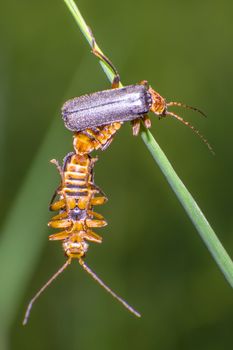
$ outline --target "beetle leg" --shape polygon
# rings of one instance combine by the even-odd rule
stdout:
[[[133,136],[138,136],[140,130],[141,118],[139,118],[131,121]]]
[[[91,190],[95,191],[94,192],[99,194],[105,198],[105,201],[109,200],[108,199],[106,195],[100,187],[95,184],[94,185],[94,181],[92,178],[91,183]],[[97,196],[96,198],[98,198]],[[92,199],[91,200],[92,202]]]
[[[139,132],[140,132],[140,128],[141,122],[141,120],[143,124],[146,129],[150,128],[151,126],[151,121],[147,114],[145,114],[141,117],[131,121],[132,129],[133,132],[133,136],[138,136]],[[147,83],[146,80],[145,82]]]
[[[120,80],[120,76],[117,70],[109,58],[102,53],[97,44],[93,34],[90,28],[88,28],[92,39],[92,53],[97,57],[104,63],[108,65],[114,74],[114,77],[112,83],[112,88],[118,88],[119,86]]]
[[[93,134],[95,133],[91,130],[93,129],[85,129],[87,130],[82,130],[81,133],[82,134],[86,135],[92,142],[93,140],[94,142],[95,138]]]
[[[88,228],[95,228],[99,227],[99,228],[103,227],[107,225],[107,222],[105,220],[93,219],[95,220],[91,219],[86,219],[86,224]]]
[[[66,165],[70,158],[74,153],[75,152],[69,152],[65,157],[63,161],[63,166],[61,167],[58,161],[55,159],[50,160],[50,162],[56,166],[59,173],[61,177],[61,183],[58,187],[54,193],[50,202],[49,208],[51,211],[51,208],[55,199],[57,194],[59,194],[59,193],[64,186],[64,171],[66,167]],[[64,198],[63,200],[64,202],[66,201],[65,194],[63,194]]]
[[[113,137],[112,137],[101,147],[101,151],[105,151],[109,146],[113,140]]]
[[[101,243],[102,241],[102,237],[98,235],[94,232],[90,230],[87,230],[83,236],[84,238],[85,239],[89,241],[97,243]]]
[[[49,161],[51,162],[49,163],[55,164],[56,167],[61,177],[62,180],[63,178],[63,171],[61,166],[60,165],[58,160],[54,159],[53,159]]]
[[[64,209],[64,208],[66,204],[64,199],[65,198],[61,199],[54,203],[55,202],[51,202],[51,204],[49,206],[49,210],[52,211],[57,211],[63,209]]]
[[[60,232],[53,234],[49,236],[49,240],[62,240],[66,239],[69,235],[69,232],[65,231],[61,231],[63,232]]]
[[[48,224],[49,227],[53,228],[57,228],[59,229],[64,228],[66,230],[72,226],[72,222],[68,219],[60,220],[60,219],[58,220],[51,220]]]
[[[53,210],[51,208],[57,195],[61,189],[61,186],[58,186],[56,190],[54,192],[50,201],[49,206],[49,210]]]
[[[111,89],[115,89],[120,87],[120,77],[118,73],[117,75],[115,75],[114,79],[113,79],[111,87],[113,88]]]
[[[98,196],[100,197],[95,197],[91,199],[91,205],[93,206],[100,205],[104,204],[107,200],[107,197],[103,196]]]
[[[71,157],[71,156],[75,154],[74,152],[69,152],[64,158],[63,160],[62,173],[59,171],[61,176],[62,182],[63,180],[63,173],[65,170],[67,162],[69,162]],[[59,167],[60,169],[60,166]]]
[[[151,127],[151,121],[147,114],[143,115],[142,121],[145,127],[146,129],[147,127],[147,129]]]
[[[141,81],[137,84],[142,85],[143,85],[148,88],[149,88],[149,84],[147,80],[143,80]]]
[[[50,223],[56,221],[60,220],[65,221],[62,219],[67,219],[68,221],[67,217],[67,213],[64,211],[62,211],[62,212],[56,215],[51,219]]]
[[[51,161],[50,159],[50,163],[55,164],[57,168],[62,180],[63,180],[63,172],[62,168],[59,163],[56,159],[52,159]],[[51,207],[55,199],[57,194],[58,194],[62,187],[62,183],[61,185],[59,185],[53,194],[49,205],[49,209]]]

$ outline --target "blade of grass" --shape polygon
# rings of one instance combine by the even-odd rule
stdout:
[[[168,182],[187,213],[210,252],[229,284],[233,287],[233,263],[226,251],[219,240],[199,207],[191,195],[175,172],[167,158],[149,131],[144,128],[141,132],[141,136],[144,142],[151,154],[165,176]],[[90,45],[92,44],[92,39],[88,27],[77,6],[73,0],[64,0],[72,14],[80,29]],[[103,69],[109,80],[113,80],[114,75],[110,68],[104,62],[100,62]],[[96,47],[102,52],[98,46]]]
[[[148,148],[152,156],[160,168],[185,210],[213,257],[226,278],[233,288],[233,265],[232,261],[227,253],[213,230],[199,207],[194,199],[174,170],[172,166],[161,149],[158,144],[153,137],[151,133],[144,129],[141,133],[142,138],[144,142]]]

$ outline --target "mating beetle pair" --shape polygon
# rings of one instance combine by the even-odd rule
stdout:
[[[61,231],[49,236],[50,240],[61,241],[67,259],[63,266],[47,281],[31,300],[27,308],[23,324],[27,323],[32,306],[44,290],[66,269],[73,259],[77,260],[86,272],[92,276],[100,285],[134,315],[140,317],[139,313],[114,292],[92,271],[83,260],[88,249],[88,242],[101,243],[102,237],[92,231],[92,228],[102,228],[107,224],[102,215],[93,211],[94,206],[104,204],[107,199],[105,195],[94,182],[93,168],[97,158],[91,158],[90,153],[94,150],[107,148],[111,142],[115,134],[124,122],[131,121],[134,135],[138,135],[141,121],[147,129],[152,125],[147,113],[151,111],[160,118],[171,116],[188,126],[203,140],[211,151],[213,150],[205,138],[189,123],[174,113],[167,110],[169,106],[179,106],[195,110],[204,115],[199,109],[176,102],[167,103],[163,97],[150,87],[146,80],[141,83],[120,88],[120,77],[110,60],[97,49],[93,37],[93,53],[111,68],[115,76],[112,83],[112,89],[98,92],[68,100],[62,107],[62,115],[66,128],[74,132],[74,151],[66,156],[62,168],[56,160],[50,161],[56,165],[61,177],[61,184],[57,189],[50,205],[50,210],[60,212],[51,219],[48,225]],[[53,203],[56,195],[60,198]]]
[[[133,128],[133,134],[138,136],[141,120],[147,129],[152,125],[147,113],[152,112],[160,118],[169,116],[175,118],[185,125],[191,128],[203,141],[212,153],[212,148],[206,139],[188,122],[178,115],[168,110],[168,107],[175,106],[179,106],[196,111],[205,116],[201,110],[179,102],[168,102],[158,93],[144,80],[137,84],[120,88],[120,78],[116,69],[110,60],[98,50],[95,47],[95,42],[93,38],[93,47],[92,51],[97,57],[111,68],[115,76],[112,83],[112,89],[105,90],[73,98],[65,102],[62,108],[62,116],[66,128],[72,131],[77,132],[97,127],[117,122],[124,123],[122,122],[131,121]]]

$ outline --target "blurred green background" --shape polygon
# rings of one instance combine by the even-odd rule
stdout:
[[[23,328],[21,322],[29,299],[64,261],[63,253],[59,243],[49,243],[47,222],[51,216],[48,210],[48,203],[59,181],[58,172],[48,161],[53,158],[62,159],[72,148],[72,134],[64,129],[59,109],[66,99],[86,93],[108,88],[109,84],[63,1],[13,1],[0,3],[0,145],[1,167],[0,308],[0,349],[70,349],[109,349],[210,350],[230,348],[232,343],[233,307],[232,290],[224,279],[140,138],[132,138],[129,124],[123,127],[108,150],[99,154],[95,175],[96,182],[108,196],[109,202],[98,210],[106,217],[109,225],[100,232],[104,238],[103,245],[91,245],[86,261],[107,284],[143,314],[142,319],[136,319],[117,303],[74,263],[41,297],[34,306],[28,326]],[[188,1],[120,0],[112,3],[106,0],[91,1],[79,0],[77,4],[101,47],[117,66],[124,84],[131,84],[145,79],[168,100],[181,101],[203,109],[208,116],[207,120],[192,112],[179,109],[179,114],[196,126],[208,139],[217,154],[213,157],[203,143],[189,130],[174,120],[159,121],[154,117],[152,132],[172,163],[177,172],[197,201],[229,253],[233,252],[232,186],[233,168],[232,144],[233,114],[233,46],[232,1]]]

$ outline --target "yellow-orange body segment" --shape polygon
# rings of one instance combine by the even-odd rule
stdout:
[[[73,145],[76,153],[81,154],[88,154],[95,150],[99,149],[104,150],[109,146],[112,141],[115,134],[120,128],[122,124],[123,123],[117,122],[111,124],[103,126],[85,130],[80,132],[74,133],[74,136]]]
[[[88,248],[87,240],[100,243],[103,239],[91,229],[105,226],[107,223],[101,215],[93,211],[93,206],[103,204],[107,199],[98,187],[94,184],[93,167],[98,158],[92,158],[87,154],[68,154],[64,161],[63,169],[56,163],[61,176],[61,184],[57,192],[60,198],[49,206],[52,211],[59,210],[59,214],[54,216],[48,225],[53,228],[61,229],[63,231],[50,235],[49,240],[63,240],[63,247],[66,255],[71,258],[75,258],[79,259],[84,256]]]

